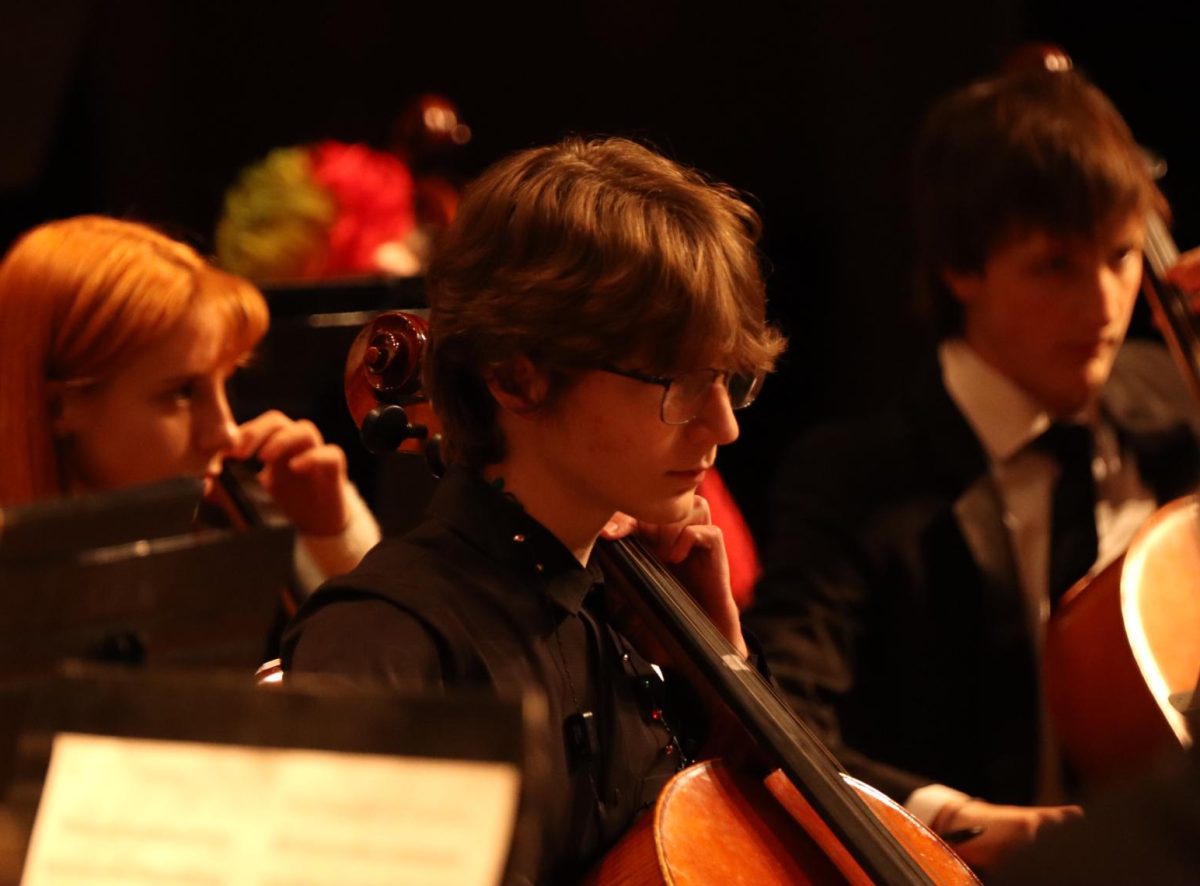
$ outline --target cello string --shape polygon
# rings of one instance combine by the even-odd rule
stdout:
[[[1200,339],[1192,319],[1192,310],[1188,298],[1165,280],[1168,270],[1177,263],[1180,253],[1166,226],[1165,220],[1155,212],[1147,216],[1145,253],[1148,265],[1153,273],[1155,285],[1152,289],[1151,298],[1157,301],[1168,321],[1169,329],[1163,331],[1177,338],[1179,347],[1189,355],[1194,365],[1200,357]]]
[[[1164,220],[1155,212],[1148,217],[1147,226],[1147,235],[1146,254],[1152,269],[1157,277],[1162,277],[1178,258],[1179,254],[1166,230]]]
[[[710,660],[721,660],[728,655],[737,655],[731,644],[700,608],[667,567],[654,557],[639,539],[627,538],[621,540],[633,563],[659,585],[660,597],[669,608],[671,615],[692,640],[703,647]],[[842,774],[843,768],[836,758],[783,698],[778,691],[759,671],[753,668],[728,675],[735,678],[739,687],[751,695],[760,715],[768,720],[772,728],[792,745],[819,750],[822,763],[830,773]]]
[[[874,834],[875,848],[861,847],[865,853],[857,860],[890,869],[895,882],[930,883],[922,868],[898,843],[895,836],[844,781],[842,765],[756,668],[728,668],[724,657],[738,654],[672,573],[637,538],[625,537],[610,544],[618,566],[632,570],[636,575],[626,577],[647,586],[649,604],[660,604],[665,611],[657,613],[667,629],[677,631],[676,642],[697,647],[690,657],[755,743],[764,742],[773,766],[781,766],[792,782],[836,831],[845,829],[840,837],[851,842],[855,827]]]

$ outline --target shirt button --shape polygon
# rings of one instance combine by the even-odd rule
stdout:
[[[512,541],[515,543],[523,543],[525,540],[525,535],[518,533],[513,536]]]
[[[534,566],[536,572],[540,573],[544,571],[544,566],[540,563],[535,563]]]

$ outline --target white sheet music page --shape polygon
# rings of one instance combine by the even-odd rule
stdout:
[[[519,789],[518,769],[506,764],[152,740],[63,733],[57,736],[24,870],[23,886],[167,884],[171,886],[365,886],[369,884],[421,884],[427,886],[499,883],[512,836]]]

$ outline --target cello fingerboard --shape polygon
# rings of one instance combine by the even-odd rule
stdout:
[[[932,884],[929,877],[853,791],[847,787],[839,764],[819,739],[780,697],[771,684],[738,653],[668,570],[637,539],[627,538],[597,546],[622,575],[626,576],[657,623],[687,655],[691,663],[737,719],[765,756],[783,771],[876,882],[894,884]]]

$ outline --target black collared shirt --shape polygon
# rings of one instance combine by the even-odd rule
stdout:
[[[544,807],[542,863],[533,876],[539,882],[568,882],[578,876],[617,839],[678,768],[680,752],[655,712],[653,671],[605,617],[603,575],[594,567],[585,569],[561,543],[511,499],[472,473],[452,469],[437,488],[425,522],[401,539],[387,539],[370,552],[355,571],[325,585],[312,596],[286,630],[283,645],[284,667],[293,672],[315,672],[383,682],[402,688],[474,685],[544,691],[548,703],[552,740],[545,751],[551,789]],[[562,725],[585,711],[594,715],[598,747],[591,762],[572,761]]]

